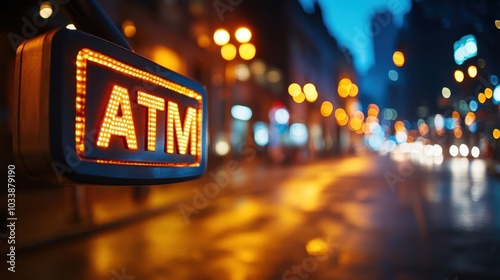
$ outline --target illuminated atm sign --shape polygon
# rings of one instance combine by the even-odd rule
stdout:
[[[15,152],[21,164],[34,177],[56,180],[100,184],[134,184],[147,185],[183,181],[201,176],[205,170],[206,162],[207,97],[203,86],[118,46],[81,32],[61,29],[26,42],[18,50],[16,73],[18,80],[16,94]]]

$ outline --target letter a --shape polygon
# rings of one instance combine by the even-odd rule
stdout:
[[[97,144],[97,146],[107,148],[109,144],[111,136],[113,135],[125,137],[128,149],[137,150],[137,141],[133,117],[130,102],[129,95],[127,89],[119,86],[115,85],[106,108],[105,116],[100,129]],[[119,110],[121,107],[121,116],[119,116]]]

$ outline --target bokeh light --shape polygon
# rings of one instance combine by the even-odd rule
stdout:
[[[445,87],[443,87],[442,92],[442,96],[447,99],[451,97],[451,90],[449,88]]]
[[[247,43],[251,40],[252,36],[252,35],[251,31],[247,28],[245,27],[241,27],[236,30],[235,35],[236,40],[240,43]]]
[[[256,54],[256,49],[254,45],[250,43],[243,43],[239,48],[239,53],[242,59],[246,60],[250,60],[254,58]]]
[[[228,44],[230,39],[230,35],[228,31],[224,29],[220,28],[222,29],[217,29],[214,33],[214,34],[213,38],[215,43],[220,46],[222,46]]]
[[[293,83],[289,85],[288,90],[290,96],[294,97],[299,95],[302,91],[302,90],[301,86],[297,83]]]
[[[235,59],[237,54],[237,50],[235,46],[232,44],[227,44],[221,47],[221,54],[224,59],[228,61],[234,60]]]
[[[468,72],[468,73],[471,78],[475,78],[477,76],[478,72],[477,67],[473,65],[471,65],[470,67],[469,65]]]
[[[321,106],[321,109],[320,109],[322,116],[327,117],[329,117],[332,113],[334,108],[332,103],[329,101],[324,101]]]
[[[463,82],[465,77],[463,72],[460,70],[456,70],[454,74],[455,80],[460,83]]]
[[[405,58],[404,54],[400,51],[395,51],[393,55],[393,61],[396,66],[401,67],[403,66],[405,62]]]

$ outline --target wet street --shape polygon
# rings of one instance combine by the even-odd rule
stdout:
[[[222,170],[208,173],[195,189],[189,184],[190,199],[179,201],[171,210],[148,219],[73,239],[40,249],[24,252],[18,256],[16,279],[103,279],[107,280],[214,279],[222,280],[271,279],[500,279],[500,179],[486,173],[486,163],[481,160],[453,159],[439,164],[404,161],[396,162],[387,157],[368,155],[321,161],[309,164],[277,167],[251,163],[238,165],[225,164]]]

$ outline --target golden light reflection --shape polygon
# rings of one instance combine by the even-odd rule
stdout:
[[[309,255],[314,256],[323,256],[329,254],[329,249],[330,251],[329,245],[326,241],[320,238],[316,238],[311,240],[306,244],[306,250]]]
[[[463,132],[461,128],[460,127],[456,127],[454,130],[454,134],[455,138],[459,139],[463,136]]]
[[[500,29],[500,20],[495,20],[495,25],[497,29]]]

